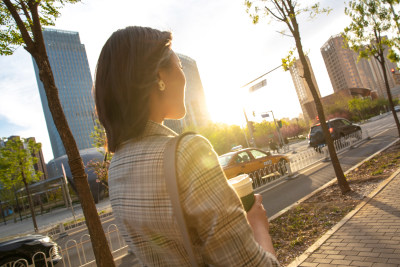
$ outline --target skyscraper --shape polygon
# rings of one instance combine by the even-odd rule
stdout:
[[[304,71],[303,66],[300,59],[295,59],[294,64],[290,67],[290,71],[292,78],[298,97],[303,113],[305,120],[313,120],[317,115],[315,105],[305,105],[310,102],[314,103],[314,99],[311,93],[311,91],[304,77]],[[306,55],[306,60],[310,70],[312,80],[317,92],[318,96],[321,98],[319,88],[317,84],[311,64],[309,59]]]
[[[166,120],[165,124],[176,132],[181,133],[184,127],[190,126],[199,127],[206,125],[210,120],[208,110],[206,104],[204,92],[196,62],[196,61],[189,57],[181,54],[177,54],[182,64],[186,79],[185,103],[187,112],[185,117],[180,120]]]
[[[344,89],[355,88],[367,88],[376,92],[381,97],[387,97],[386,92],[383,75],[383,73],[378,62],[375,58],[368,59],[362,59],[357,62],[358,58],[358,53],[344,47],[344,39],[340,34],[331,37],[321,48],[321,52],[330,78],[334,92]],[[386,62],[386,69],[390,88],[394,87],[394,81],[390,73],[391,68],[396,66],[388,60]],[[385,49],[385,57],[386,57],[389,49]]]
[[[44,41],[57,88],[58,88],[59,98],[65,115],[79,150],[92,147],[92,142],[90,135],[94,128],[94,101],[91,92],[93,82],[86,54],[85,46],[80,42],[79,33],[75,32],[51,29],[44,29],[43,32]],[[53,121],[51,113],[49,109],[44,87],[40,80],[37,66],[34,61],[34,67],[44,114],[54,156],[56,158],[66,154],[63,144]]]

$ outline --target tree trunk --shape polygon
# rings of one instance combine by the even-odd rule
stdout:
[[[38,233],[38,228],[37,224],[36,219],[33,202],[32,199],[28,186],[25,175],[22,169],[22,165],[20,161],[21,171],[22,179],[25,186],[26,191],[29,204],[31,214],[34,227],[35,234],[36,233]]]
[[[391,93],[387,75],[386,70],[385,62],[385,58],[383,54],[383,51],[381,51],[378,56],[379,56],[380,60],[379,60],[384,77],[385,85],[388,98],[389,102],[390,109],[394,118],[397,127],[399,138],[400,136],[400,125],[399,120],[397,116],[396,112],[394,109],[394,105],[392,95]]]
[[[14,185],[13,184],[13,188],[16,201],[17,208],[19,213],[20,220],[22,223],[22,217],[20,207],[19,205],[17,193]]]
[[[45,50],[41,53],[37,52],[32,54],[35,60],[39,70],[39,76],[44,86],[50,110],[56,127],[59,133],[67,154],[70,168],[76,187],[90,236],[93,249],[97,265],[103,267],[115,266],[111,252],[104,232],[101,223],[89,186],[84,168],[84,165],[79,153],[76,143],[71,132],[64,114],[59,100],[58,93],[48,58]]]
[[[294,37],[300,60],[303,66],[304,76],[312,94],[318,115],[318,116],[328,148],[332,164],[337,178],[338,184],[343,195],[351,190],[347,181],[345,177],[338,158],[334,146],[333,141],[326,122],[325,116],[321,102],[311,77],[311,73],[303,51],[302,46],[298,25],[295,17],[291,19],[293,27],[293,31],[292,33]]]

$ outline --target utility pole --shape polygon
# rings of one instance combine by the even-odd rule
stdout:
[[[243,112],[245,117],[247,126],[249,130],[250,140],[250,142],[251,146],[255,146],[255,143],[253,133],[253,128],[250,121],[248,121],[247,115],[245,109],[246,108],[243,108]],[[247,143],[249,144],[249,143],[246,138]]]
[[[273,69],[265,73],[249,82],[242,86],[240,87],[243,88],[248,87],[249,94],[264,87],[267,85],[267,81],[268,80],[264,79],[257,83],[253,83],[259,80],[268,74],[276,70],[282,66],[281,64]],[[253,127],[252,122],[249,121],[244,107],[243,106],[243,111],[249,131],[250,137],[250,142],[252,146],[255,146],[255,141],[253,135]],[[277,127],[279,140],[282,145],[283,145],[279,129]],[[275,127],[276,126],[276,122],[274,118]]]

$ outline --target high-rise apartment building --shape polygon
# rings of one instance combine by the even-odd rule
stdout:
[[[166,120],[165,124],[176,132],[181,133],[183,129],[188,126],[200,127],[205,125],[210,122],[210,118],[206,104],[205,98],[204,91],[197,66],[196,61],[189,57],[181,54],[177,54],[182,64],[186,79],[185,103],[187,112],[185,117],[180,120]]]
[[[75,32],[51,29],[44,29],[43,32],[44,41],[57,88],[58,88],[59,98],[65,115],[79,150],[92,147],[92,141],[90,135],[94,128],[94,101],[91,92],[93,82],[90,71],[86,53],[85,46],[80,42],[79,33]],[[37,66],[34,61],[34,66],[42,104],[48,131],[54,156],[56,158],[66,154],[63,144],[53,121],[42,82],[40,80]]]
[[[314,99],[311,93],[311,91],[304,77],[304,71],[303,66],[300,59],[296,59],[293,64],[290,68],[290,71],[292,78],[303,113],[305,120],[313,120],[317,115],[315,105],[305,105],[310,102],[314,103]],[[320,98],[320,93],[310,61],[306,55],[306,60],[310,70],[312,80],[317,92],[317,93]]]
[[[350,49],[344,48],[344,39],[340,34],[331,37],[321,48],[321,52],[335,93],[342,89],[359,88],[368,88],[377,93],[379,97],[387,97],[383,75],[379,62],[375,58],[367,59],[362,59],[358,61],[358,54]],[[390,88],[394,87],[394,81],[390,73],[390,69],[396,66],[388,60],[386,62],[386,69]],[[385,57],[386,57],[389,49],[385,49]]]

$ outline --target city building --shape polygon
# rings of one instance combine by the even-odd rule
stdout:
[[[321,48],[321,52],[335,93],[343,89],[356,88],[367,88],[376,92],[379,97],[386,98],[387,97],[383,73],[379,63],[375,58],[358,60],[358,54],[350,49],[344,47],[344,38],[339,34],[329,38],[329,39]],[[386,70],[390,88],[393,88],[395,84],[392,76],[390,72],[391,69],[396,67],[396,65],[388,60],[386,62]],[[388,49],[387,48],[384,53],[386,58],[388,53]]]
[[[79,150],[93,147],[90,135],[94,128],[94,101],[91,92],[93,82],[87,58],[85,47],[80,41],[79,33],[75,32],[52,29],[43,29],[43,36],[48,56],[58,91],[60,101],[69,126],[77,144]],[[33,59],[39,91],[46,122],[54,157],[57,158],[66,154],[63,144],[54,123],[48,104],[43,84],[40,80],[37,66]]]
[[[36,172],[39,171],[42,173],[40,180],[46,180],[48,177],[48,173],[42,150],[41,148],[36,154],[32,155],[38,159],[37,163],[33,164],[35,165],[33,166]],[[36,144],[36,141],[34,137],[31,137],[27,139],[28,141],[33,140]]]
[[[312,95],[311,91],[304,77],[304,71],[303,66],[300,59],[296,59],[290,69],[289,68],[292,78],[301,107],[306,121],[314,119],[317,115],[315,105],[313,107],[314,99]],[[317,92],[318,96],[321,98],[320,93],[311,64],[309,59],[306,55],[306,60],[310,70],[312,80]],[[306,103],[313,103],[307,106]]]
[[[197,66],[196,61],[189,57],[185,55],[180,54],[176,53],[182,64],[186,79],[185,103],[187,112],[185,117],[180,120],[165,120],[164,124],[173,130],[178,133],[182,132],[184,128],[189,127],[195,127],[193,128],[201,127],[208,124],[210,122],[210,118],[205,99],[204,91]]]

